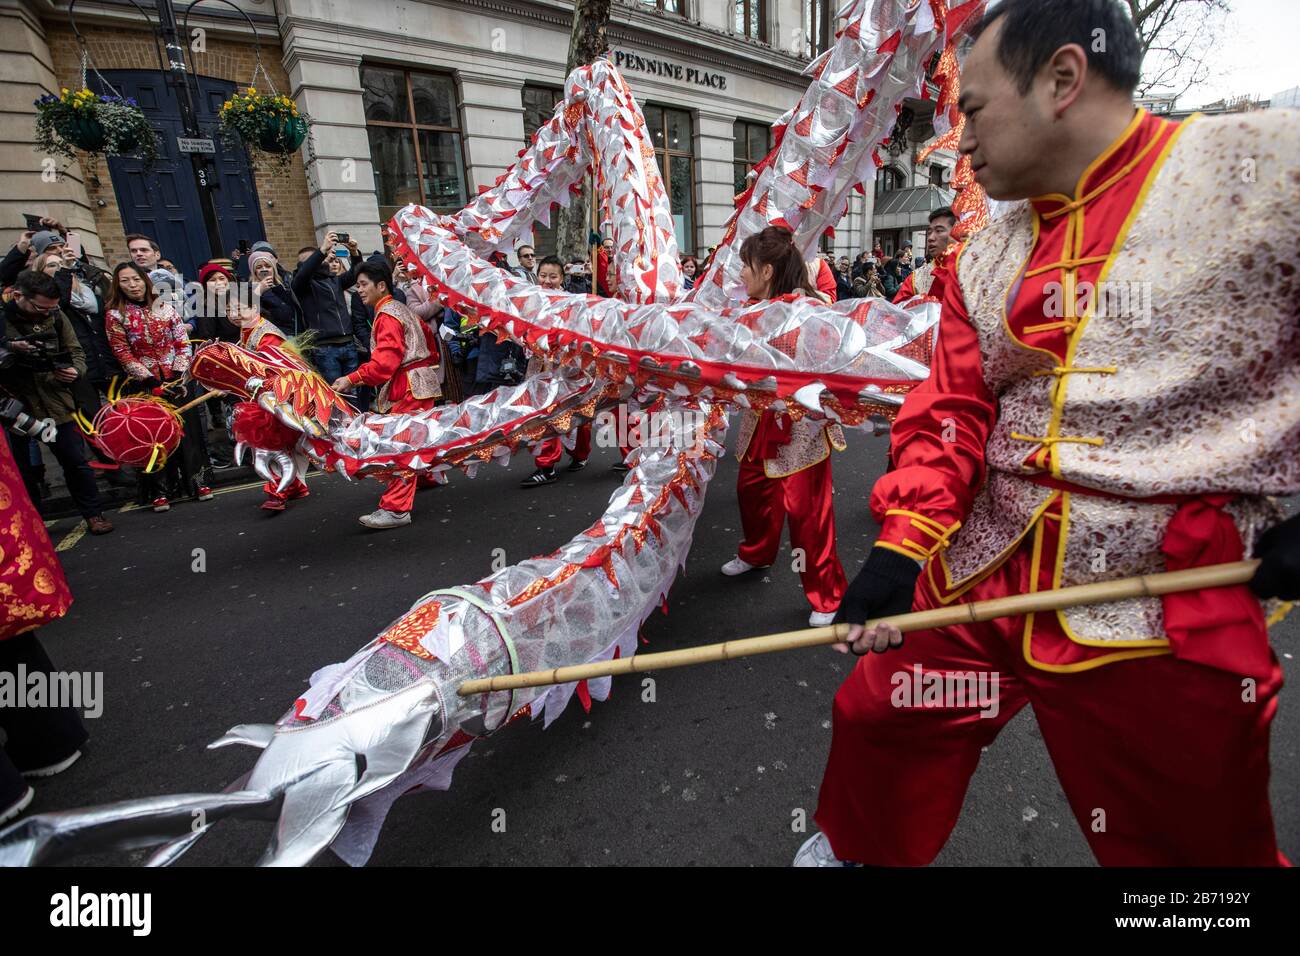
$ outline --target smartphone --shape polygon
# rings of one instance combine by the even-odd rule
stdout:
[[[82,255],[82,244],[79,232],[70,230],[67,234],[66,239],[67,246],[72,252],[74,258],[79,260]]]
[[[337,240],[341,243],[345,245],[349,244],[350,238],[350,233],[337,233]]]
[[[241,256],[247,256],[249,251],[250,245],[247,239],[240,239],[238,243],[238,248]]]
[[[41,222],[41,217],[37,215],[24,213],[24,218],[26,222],[26,230],[36,232],[46,229]]]

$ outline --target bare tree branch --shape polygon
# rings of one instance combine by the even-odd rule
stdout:
[[[1137,92],[1138,96],[1180,96],[1212,75],[1211,57],[1217,36],[1230,10],[1229,0],[1125,0],[1136,27],[1143,56],[1142,76]]]

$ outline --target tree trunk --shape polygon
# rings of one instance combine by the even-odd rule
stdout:
[[[611,0],[575,0],[573,25],[565,75],[579,66],[589,64],[608,50],[606,30],[610,17]],[[590,229],[590,197],[584,183],[581,193],[573,197],[568,207],[559,209],[557,240],[557,255],[564,261],[588,257],[588,236]]]

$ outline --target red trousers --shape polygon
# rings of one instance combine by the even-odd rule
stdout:
[[[301,478],[295,478],[283,492],[277,491],[277,483],[269,481],[263,485],[263,490],[268,497],[283,501],[306,497],[309,493],[308,487]]]
[[[969,780],[985,747],[1023,706],[1030,704],[1074,815],[1101,865],[1220,866],[1273,865],[1283,861],[1277,850],[1269,800],[1269,731],[1283,677],[1274,657],[1272,672],[1248,694],[1242,676],[1164,655],[1118,661],[1087,670],[1056,674],[1030,666],[1024,658],[1024,617],[905,634],[902,648],[862,657],[834,700],[832,745],[815,818],[839,858],[876,865],[926,865],[940,852],[957,820]],[[917,665],[924,671],[982,673],[997,683],[997,713],[983,718],[978,705],[954,706],[954,698],[923,707],[901,690],[914,685]],[[973,601],[1029,591],[1030,549],[1022,546],[1003,566],[959,599]],[[913,598],[916,611],[938,605],[923,574]]]
[[[561,440],[558,436],[539,443],[534,455],[535,464],[541,469],[553,468],[561,460],[563,448]],[[579,426],[571,456],[574,461],[585,462],[590,455],[592,439],[592,428],[591,421]]]
[[[805,594],[816,612],[831,612],[838,608],[847,586],[845,576],[836,552],[830,457],[818,464],[782,478],[767,478],[761,461],[741,460],[737,485],[744,539],[737,552],[740,558],[752,565],[767,566],[775,562],[780,545],[784,522],[789,519],[791,547],[803,551],[800,574]]]
[[[429,487],[437,483],[426,471],[418,478],[413,474],[392,477],[387,483],[385,491],[379,500],[378,507],[395,513],[406,513],[412,509],[417,487]],[[417,399],[408,395],[394,402],[390,411],[395,414],[415,413],[435,407],[439,399]]]

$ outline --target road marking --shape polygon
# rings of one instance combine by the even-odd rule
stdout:
[[[218,495],[245,490],[252,488],[261,488],[265,482],[260,480],[235,486],[213,489],[213,494]]]
[[[60,552],[68,550],[75,546],[79,540],[83,537],[87,530],[87,524],[83,519],[60,541],[56,547],[56,551]]]

